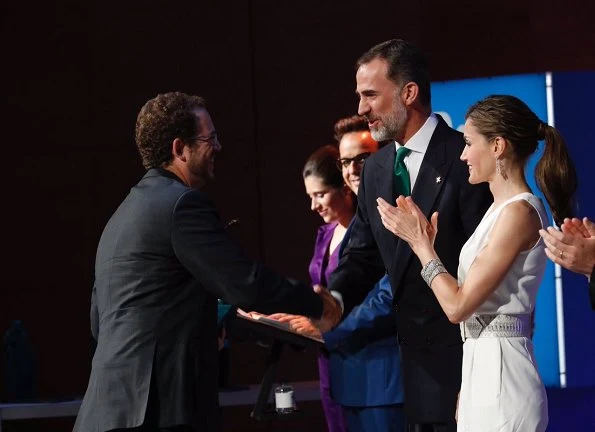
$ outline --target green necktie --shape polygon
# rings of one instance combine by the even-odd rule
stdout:
[[[408,171],[406,166],[404,162],[404,158],[409,154],[411,150],[405,147],[398,147],[396,154],[394,167],[395,179],[395,189],[397,196],[400,195],[409,196],[411,192],[410,187],[410,179]]]

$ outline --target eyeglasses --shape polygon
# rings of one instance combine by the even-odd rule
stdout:
[[[213,144],[217,142],[218,142],[218,136],[216,132],[215,132],[210,135],[205,137],[203,137],[199,136],[195,138],[196,141],[206,143]]]
[[[352,162],[359,167],[363,166],[364,161],[371,155],[371,152],[365,152],[359,154],[352,158],[341,158],[336,161],[336,165],[339,170],[346,169],[350,166]]]

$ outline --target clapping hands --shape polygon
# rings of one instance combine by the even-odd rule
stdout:
[[[438,213],[435,211],[431,218],[431,222],[427,220],[424,214],[410,197],[405,198],[402,194],[396,201],[396,206],[392,206],[382,198],[377,198],[378,210],[383,224],[385,228],[408,243],[413,250],[422,246],[433,246],[438,230]]]
[[[567,269],[588,276],[592,273],[595,263],[595,224],[586,217],[581,220],[577,218],[570,219],[566,218],[561,226],[561,231],[549,226],[546,230],[540,230],[540,235],[544,239],[546,246],[545,252],[549,259]]]

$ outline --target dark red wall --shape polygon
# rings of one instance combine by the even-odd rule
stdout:
[[[289,276],[305,278],[319,217],[310,213],[301,178],[301,166],[315,147],[331,142],[333,121],[356,111],[353,62],[369,47],[388,38],[401,37],[417,43],[429,55],[434,80],[531,72],[595,69],[592,2],[506,0],[477,2],[443,0],[343,2],[261,0],[205,2],[86,2],[63,0],[33,5],[28,2],[4,2],[1,7],[0,54],[2,61],[1,134],[7,162],[3,191],[5,264],[1,273],[0,332],[4,331],[12,319],[23,319],[38,357],[38,391],[41,398],[83,394],[88,378],[88,309],[96,244],[106,220],[143,172],[133,141],[135,117],[143,102],[160,92],[178,90],[206,97],[225,150],[217,162],[217,182],[208,189],[219,206],[223,219],[240,218],[236,233],[251,254]],[[233,347],[232,379],[238,383],[255,382],[260,374],[248,365],[263,353],[245,345]],[[315,379],[313,356],[303,354],[287,374],[296,379]]]

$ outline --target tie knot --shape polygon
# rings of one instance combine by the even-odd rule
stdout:
[[[405,157],[409,154],[411,150],[409,148],[402,146],[397,149],[396,158],[397,163],[399,163],[403,161]]]

